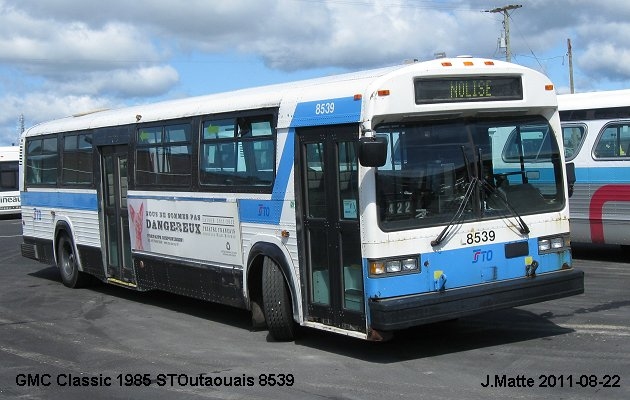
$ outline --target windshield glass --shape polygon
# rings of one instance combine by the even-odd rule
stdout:
[[[551,127],[544,118],[525,118],[434,121],[382,125],[376,128],[377,136],[387,139],[388,146],[387,163],[376,171],[377,200],[381,229],[388,231],[448,224],[460,209],[459,222],[508,217],[515,212],[523,215],[560,210],[564,204],[561,162],[557,143]]]

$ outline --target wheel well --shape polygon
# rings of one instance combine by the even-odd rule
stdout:
[[[276,246],[271,243],[255,243],[250,252],[247,267],[247,287],[250,309],[252,308],[252,302],[256,302],[262,306],[262,274],[264,258],[268,257],[274,260],[278,265],[284,276],[287,287],[289,291],[294,320],[298,320],[300,303],[296,298],[297,292],[294,286],[294,282],[291,278],[289,266],[281,250]]]
[[[55,257],[55,261],[58,266],[59,264],[58,256],[59,258],[58,249],[58,244],[61,236],[64,235],[68,236],[72,243],[74,243],[72,236],[71,230],[67,223],[63,222],[59,222],[55,229],[54,239],[53,244],[53,248]]]
[[[253,302],[257,302],[258,304],[262,304],[262,268],[264,259],[264,255],[261,254],[256,256],[249,265],[247,279],[247,285],[250,303]]]

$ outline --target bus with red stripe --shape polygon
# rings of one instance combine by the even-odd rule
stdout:
[[[630,245],[630,235],[627,230],[630,219],[630,90],[614,90],[597,92],[559,95],[558,100],[566,160],[571,169],[575,169],[575,181],[570,199],[571,233],[572,241],[599,244]]]

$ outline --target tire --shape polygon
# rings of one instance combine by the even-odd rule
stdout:
[[[267,325],[272,338],[278,341],[292,341],[295,337],[295,325],[293,320],[290,294],[287,287],[284,277],[278,265],[272,259],[265,257],[262,275],[263,303],[264,313]]]
[[[89,280],[90,276],[80,271],[79,270],[75,252],[73,242],[66,234],[62,234],[59,239],[57,250],[57,265],[60,271],[62,281],[64,285],[70,288],[78,288],[86,286]]]

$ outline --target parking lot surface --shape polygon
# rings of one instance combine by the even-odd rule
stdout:
[[[574,266],[585,271],[585,291],[583,295],[401,331],[388,343],[372,343],[304,328],[295,342],[283,343],[273,342],[266,331],[251,331],[248,312],[160,292],[141,293],[106,285],[74,290],[62,286],[57,268],[20,257],[21,230],[20,219],[0,219],[0,398],[53,399],[154,399],[159,398],[268,399],[630,399],[630,256],[616,247],[574,246]]]

